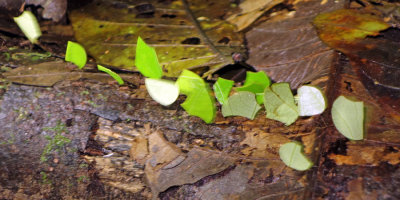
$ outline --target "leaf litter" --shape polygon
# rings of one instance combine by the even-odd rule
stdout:
[[[265,71],[272,80],[276,82],[289,82],[291,87],[294,89],[305,83],[315,80],[328,75],[329,69],[334,57],[334,51],[332,50],[319,40],[318,36],[314,28],[310,23],[315,16],[320,13],[343,8],[346,1],[329,0],[324,3],[318,0],[311,1],[298,1],[293,5],[296,11],[294,16],[289,16],[280,20],[263,22],[246,33],[247,46],[249,50],[249,58],[247,62],[259,71]]]
[[[127,1],[115,2],[97,0],[85,7],[71,12],[70,16],[77,40],[87,49],[88,53],[96,59],[99,64],[105,64],[126,70],[135,70],[134,66],[136,43],[137,36],[143,36],[146,43],[155,48],[166,76],[177,77],[183,69],[192,69],[209,66],[209,74],[225,65],[233,63],[230,55],[234,52],[244,52],[242,35],[234,32],[234,26],[218,18],[219,13],[230,6],[227,1],[219,1],[211,6],[204,6],[208,4],[201,1],[175,1],[167,3],[151,1],[146,4],[151,10],[141,10],[141,5]]]
[[[283,2],[283,0],[248,0],[244,1],[239,4],[240,12],[238,13],[233,14],[226,19],[228,21],[236,25],[237,27],[237,31],[241,31],[247,28],[252,24],[262,15],[266,12],[268,11],[275,6]]]
[[[90,79],[95,80],[106,83],[115,80],[107,74],[99,73],[95,73],[80,71],[75,71],[76,66],[64,62],[58,61],[52,61],[50,62],[44,62],[39,64],[33,65],[24,66],[16,68],[2,74],[7,78],[7,79],[15,83],[30,85],[41,86],[52,86],[57,83],[65,80],[69,80]],[[121,75],[124,79],[132,83],[136,83],[135,77],[127,75]]]
[[[352,66],[367,89],[381,104],[387,111],[397,115],[400,113],[400,107],[398,106],[400,102],[400,83],[397,81],[400,74],[400,70],[398,67],[399,55],[395,50],[399,48],[399,44],[393,36],[399,33],[397,29],[393,29],[384,30],[390,27],[384,20],[373,14],[368,12],[355,11],[356,10],[340,10],[332,13],[328,13],[315,19],[314,23],[318,30],[321,39],[331,47],[340,51],[348,56],[352,64]],[[376,36],[375,38],[366,36]],[[338,15],[333,18],[332,15]]]

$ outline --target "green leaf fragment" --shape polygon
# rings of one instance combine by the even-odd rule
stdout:
[[[214,119],[216,114],[216,110],[214,98],[210,94],[211,92],[208,86],[203,79],[193,72],[187,70],[183,70],[176,83],[179,87],[180,93],[184,94],[188,97],[181,105],[190,115],[197,116],[207,123],[211,123]]]
[[[220,103],[222,106],[228,99],[228,97],[233,86],[234,82],[235,81],[225,79],[220,77],[219,77],[213,87],[214,92],[217,99]]]
[[[98,69],[99,70],[107,73],[108,74],[117,81],[120,85],[124,84],[124,82],[120,76],[116,73],[109,69],[100,65],[97,65]]]
[[[299,116],[311,116],[320,114],[325,110],[326,106],[326,99],[320,89],[314,86],[302,86],[297,90],[298,96],[298,108]]]
[[[65,57],[65,61],[71,62],[78,66],[80,70],[81,69],[85,66],[85,65],[87,61],[87,55],[85,49],[79,44],[74,42],[68,41],[67,46],[66,54]]]
[[[264,105],[266,109],[266,118],[273,119],[285,123],[287,126],[295,122],[298,117],[298,109],[294,102],[294,98],[288,83],[276,83],[269,87],[266,88],[264,94]]]
[[[343,96],[339,96],[334,102],[332,106],[332,118],[335,126],[338,131],[346,137],[352,140],[363,140],[364,131],[363,133],[364,126],[364,107],[363,102],[352,101]]]
[[[258,72],[253,72],[247,71],[246,74],[246,79],[243,86],[235,89],[238,91],[248,91],[257,94],[257,93],[261,93],[263,94],[266,87],[270,86],[270,80],[266,73],[262,71]],[[263,98],[257,98],[257,102],[260,104],[263,103]]]
[[[264,92],[262,93],[258,93],[254,94],[256,95],[256,100],[258,104],[262,104],[264,101]]]
[[[162,105],[167,106],[168,106],[175,102],[179,95],[179,88],[175,83],[174,81],[159,79],[146,78],[145,81],[146,88],[149,94],[154,100]]]
[[[252,93],[247,91],[243,91],[235,94],[229,97],[228,101],[222,106],[222,113],[224,117],[231,116],[242,116],[250,119],[254,119],[257,113],[261,108],[256,101],[255,96],[256,95]]]
[[[303,147],[301,143],[297,142],[288,142],[290,143],[286,143],[280,147],[279,152],[280,157],[281,159],[287,166],[297,170],[302,171],[306,170],[313,166],[313,163],[306,157],[302,151]]]
[[[158,79],[162,77],[163,73],[162,69],[159,63],[155,49],[147,45],[141,38],[142,37],[138,37],[136,49],[136,53],[135,64],[137,68],[143,76],[150,78]]]
[[[37,39],[41,36],[42,33],[41,32],[40,27],[35,16],[29,11],[25,11],[18,17],[14,17],[14,20],[25,35],[29,40],[32,43],[36,44],[38,43]]]

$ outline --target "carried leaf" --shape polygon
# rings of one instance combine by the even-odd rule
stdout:
[[[140,73],[144,76],[150,78],[158,79],[161,78],[163,73],[160,65],[158,61],[157,55],[155,49],[147,45],[141,38],[142,37],[138,37],[136,49],[136,55],[135,64]]]
[[[177,80],[177,84],[181,93],[185,94],[188,98],[180,105],[191,115],[199,117],[207,123],[212,123],[214,119],[216,114],[216,110],[214,98],[210,94],[210,90],[208,86],[203,79],[193,72],[188,70],[184,70]]]
[[[314,86],[302,86],[297,90],[298,96],[298,108],[299,116],[311,116],[320,114],[325,110],[326,106],[326,100],[323,94],[320,89]]]
[[[97,65],[98,69],[99,70],[107,73],[108,74],[117,81],[119,85],[125,84],[124,83],[124,82],[120,76],[116,73],[109,69],[100,65]]]
[[[217,99],[220,103],[222,106],[228,99],[228,97],[233,86],[234,82],[235,81],[225,79],[220,77],[219,77],[213,87],[214,92]]]
[[[294,102],[294,98],[288,83],[276,83],[269,87],[266,88],[264,94],[264,103],[266,110],[266,118],[273,119],[285,123],[287,126],[295,122],[298,117],[298,109]]]
[[[146,78],[145,81],[146,88],[149,94],[154,100],[162,105],[166,106],[170,105],[175,102],[179,95],[179,87],[175,83],[174,81],[159,79]]]
[[[42,34],[40,28],[40,27],[36,18],[30,11],[25,11],[18,17],[14,17],[14,20],[25,35],[29,40],[32,43],[36,44],[38,43],[38,39],[41,35]]]
[[[224,117],[231,116],[242,116],[250,119],[254,119],[257,113],[261,108],[256,101],[255,96],[252,92],[243,91],[235,94],[229,97],[228,101],[222,106],[222,113]]]
[[[243,86],[235,89],[238,91],[248,91],[256,94],[257,101],[260,105],[264,101],[263,94],[266,87],[270,86],[271,83],[269,78],[264,71],[256,72],[247,71],[246,74],[246,79]]]
[[[280,157],[283,162],[288,166],[292,168],[297,170],[302,171],[306,170],[313,166],[313,163],[306,157],[302,151],[303,147],[299,142],[288,142],[290,143],[286,143],[280,147],[279,152]]]
[[[74,42],[68,41],[65,58],[65,61],[71,62],[78,66],[81,70],[84,67],[87,61],[87,57],[85,49],[79,44]]]
[[[363,102],[358,102],[352,101],[343,96],[339,96],[334,102],[332,106],[332,118],[335,126],[338,131],[346,137],[352,140],[362,140],[364,137],[364,107]]]

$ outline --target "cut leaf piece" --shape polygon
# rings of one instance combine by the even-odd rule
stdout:
[[[266,118],[273,119],[285,123],[287,126],[293,123],[298,117],[298,109],[294,102],[294,98],[288,83],[276,83],[269,87],[266,88],[264,94],[264,103],[266,110]]]
[[[224,117],[231,116],[242,116],[250,119],[254,119],[257,113],[261,108],[256,101],[255,96],[255,94],[247,91],[243,91],[235,94],[229,97],[228,101],[222,106],[222,113]]]
[[[246,74],[246,79],[243,86],[235,89],[238,91],[248,91],[257,94],[256,99],[257,99],[257,103],[261,104],[264,100],[263,96],[265,88],[269,86],[270,86],[270,80],[264,71],[256,72],[247,71]]]
[[[150,96],[157,102],[164,106],[168,106],[175,102],[179,95],[179,88],[175,83],[174,81],[159,79],[146,78],[145,81],[146,88]]]
[[[297,170],[302,171],[309,169],[313,164],[304,154],[302,150],[303,149],[303,145],[301,143],[297,142],[288,142],[290,143],[286,143],[280,147],[279,152],[280,157],[281,159],[287,166]]]
[[[79,44],[74,42],[68,41],[66,53],[65,57],[65,61],[71,62],[78,66],[81,70],[84,67],[87,61],[87,57],[85,49]]]
[[[320,114],[325,110],[326,106],[326,100],[323,94],[320,89],[314,86],[302,86],[297,90],[298,96],[298,108],[299,116],[311,116]]]
[[[222,106],[227,100],[234,83],[234,81],[225,79],[220,77],[219,77],[216,82],[213,86],[214,92],[217,99],[220,103]]]
[[[136,49],[136,53],[135,64],[137,68],[143,76],[150,78],[154,78],[157,79],[161,78],[163,73],[161,67],[159,63],[155,49],[147,45],[141,38],[142,37],[138,37]]]
[[[29,11],[25,11],[18,17],[14,17],[14,20],[25,35],[30,41],[32,43],[36,44],[38,43],[37,39],[41,36],[42,33],[41,32],[40,27],[35,16]]]
[[[109,69],[100,65],[97,65],[98,69],[99,70],[107,73],[108,74],[117,81],[120,85],[124,84],[124,82],[120,76],[116,73]]]
[[[257,93],[255,94],[256,96],[256,100],[258,104],[262,104],[264,101],[264,93]]]
[[[187,99],[180,105],[191,115],[199,117],[207,123],[211,123],[214,119],[216,114],[216,110],[214,98],[210,94],[210,90],[208,86],[203,79],[193,72],[187,70],[183,70],[176,83],[178,85],[180,92],[186,95]]]
[[[235,89],[238,91],[247,91],[255,93],[263,93],[265,88],[269,86],[270,84],[270,80],[266,73],[262,71],[258,72],[254,72],[248,71],[246,73],[246,79],[243,86]]]
[[[332,118],[335,126],[338,131],[346,137],[352,140],[362,140],[364,135],[363,131],[364,127],[364,107],[363,102],[352,101],[343,96],[339,96],[334,102],[332,106]]]

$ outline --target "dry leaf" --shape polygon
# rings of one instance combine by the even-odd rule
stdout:
[[[347,155],[342,155],[330,154],[328,157],[336,162],[337,165],[365,165],[378,166],[382,162],[387,162],[393,165],[400,164],[400,153],[398,147],[392,147],[398,150],[395,152],[386,152],[386,147],[382,146],[363,146],[350,144],[347,148]]]
[[[155,48],[159,61],[163,68],[164,75],[176,77],[180,75],[181,71],[188,68],[192,70],[196,68],[210,67],[210,73],[224,65],[234,63],[230,55],[234,52],[245,52],[242,35],[234,32],[234,26],[222,20],[220,16],[229,8],[229,1],[212,1],[208,2],[199,0],[185,1],[161,1],[152,0],[144,2],[136,1],[118,1],[96,0],[79,9],[73,10],[69,13],[71,22],[74,29],[77,41],[83,45],[89,54],[95,58],[98,63],[109,65],[125,70],[135,70],[134,65],[137,37],[141,36],[147,44]]]
[[[258,70],[266,71],[270,78],[276,82],[289,82],[292,89],[304,83],[309,82],[322,77],[328,75],[330,66],[333,58],[334,51],[321,42],[314,28],[311,24],[313,17],[320,12],[325,12],[343,7],[345,1],[341,1],[329,0],[325,5],[320,5],[320,0],[302,1],[295,5],[296,12],[294,17],[280,21],[271,22],[267,21],[259,25],[246,33],[247,44],[249,51],[249,58],[247,62]]]
[[[276,134],[267,133],[260,130],[256,130],[258,131],[247,132],[246,134],[246,138],[239,144],[244,145],[248,145],[248,147],[244,148],[241,152],[248,156],[267,158],[271,159],[272,158],[277,158],[278,160],[279,156],[278,153],[280,145],[291,141],[286,137],[282,135]]]
[[[363,183],[361,178],[360,178],[349,181],[347,184],[347,187],[349,192],[348,197],[347,195],[346,200],[373,200],[378,199],[378,193],[377,195],[376,191],[370,192],[367,194],[364,187],[363,188]]]
[[[47,19],[51,19],[56,22],[60,21],[64,16],[66,12],[67,8],[67,1],[63,0],[25,0],[26,4],[29,5],[41,6],[43,9],[43,11],[41,13],[43,18]]]
[[[314,147],[316,139],[316,135],[315,131],[311,131],[313,132],[307,135],[302,136],[301,139],[304,146],[304,151],[306,154],[310,154],[314,151]]]
[[[24,66],[19,67],[4,73],[3,74],[6,78],[12,82],[22,84],[40,86],[52,86],[58,82],[65,80],[77,80],[83,78],[91,79],[107,83],[115,80],[107,74],[103,73],[92,73],[80,71],[74,71],[75,66],[71,66],[65,62],[54,61],[52,62],[46,62],[34,65]],[[133,76],[120,75],[126,80],[129,79],[128,81],[132,82],[132,78]]]
[[[283,0],[247,0],[243,2],[239,5],[241,9],[240,13],[234,14],[227,18],[227,21],[237,26],[237,31],[241,31],[249,26],[263,14],[269,10],[276,5],[283,2]]]
[[[146,160],[145,159],[148,154],[148,142],[146,138],[142,136],[138,136],[132,141],[132,145],[129,154],[131,158],[141,164],[144,164]]]
[[[150,164],[152,166],[151,167],[159,169],[160,167],[165,165],[176,159],[177,157],[182,156],[184,155],[179,148],[175,145],[167,141],[164,137],[161,132],[157,131],[151,134],[150,134],[148,139],[149,141],[149,148],[150,154],[148,159],[146,165]]]
[[[185,159],[178,157],[176,162],[173,164],[176,166],[167,166],[162,169],[151,166],[151,157],[146,164],[145,171],[147,180],[155,197],[160,192],[164,191],[172,186],[187,184],[195,182],[206,176],[214,174],[220,172],[225,169],[234,164],[234,159],[225,155],[215,153],[195,148],[195,149],[190,150]],[[152,147],[150,144],[150,150]]]

